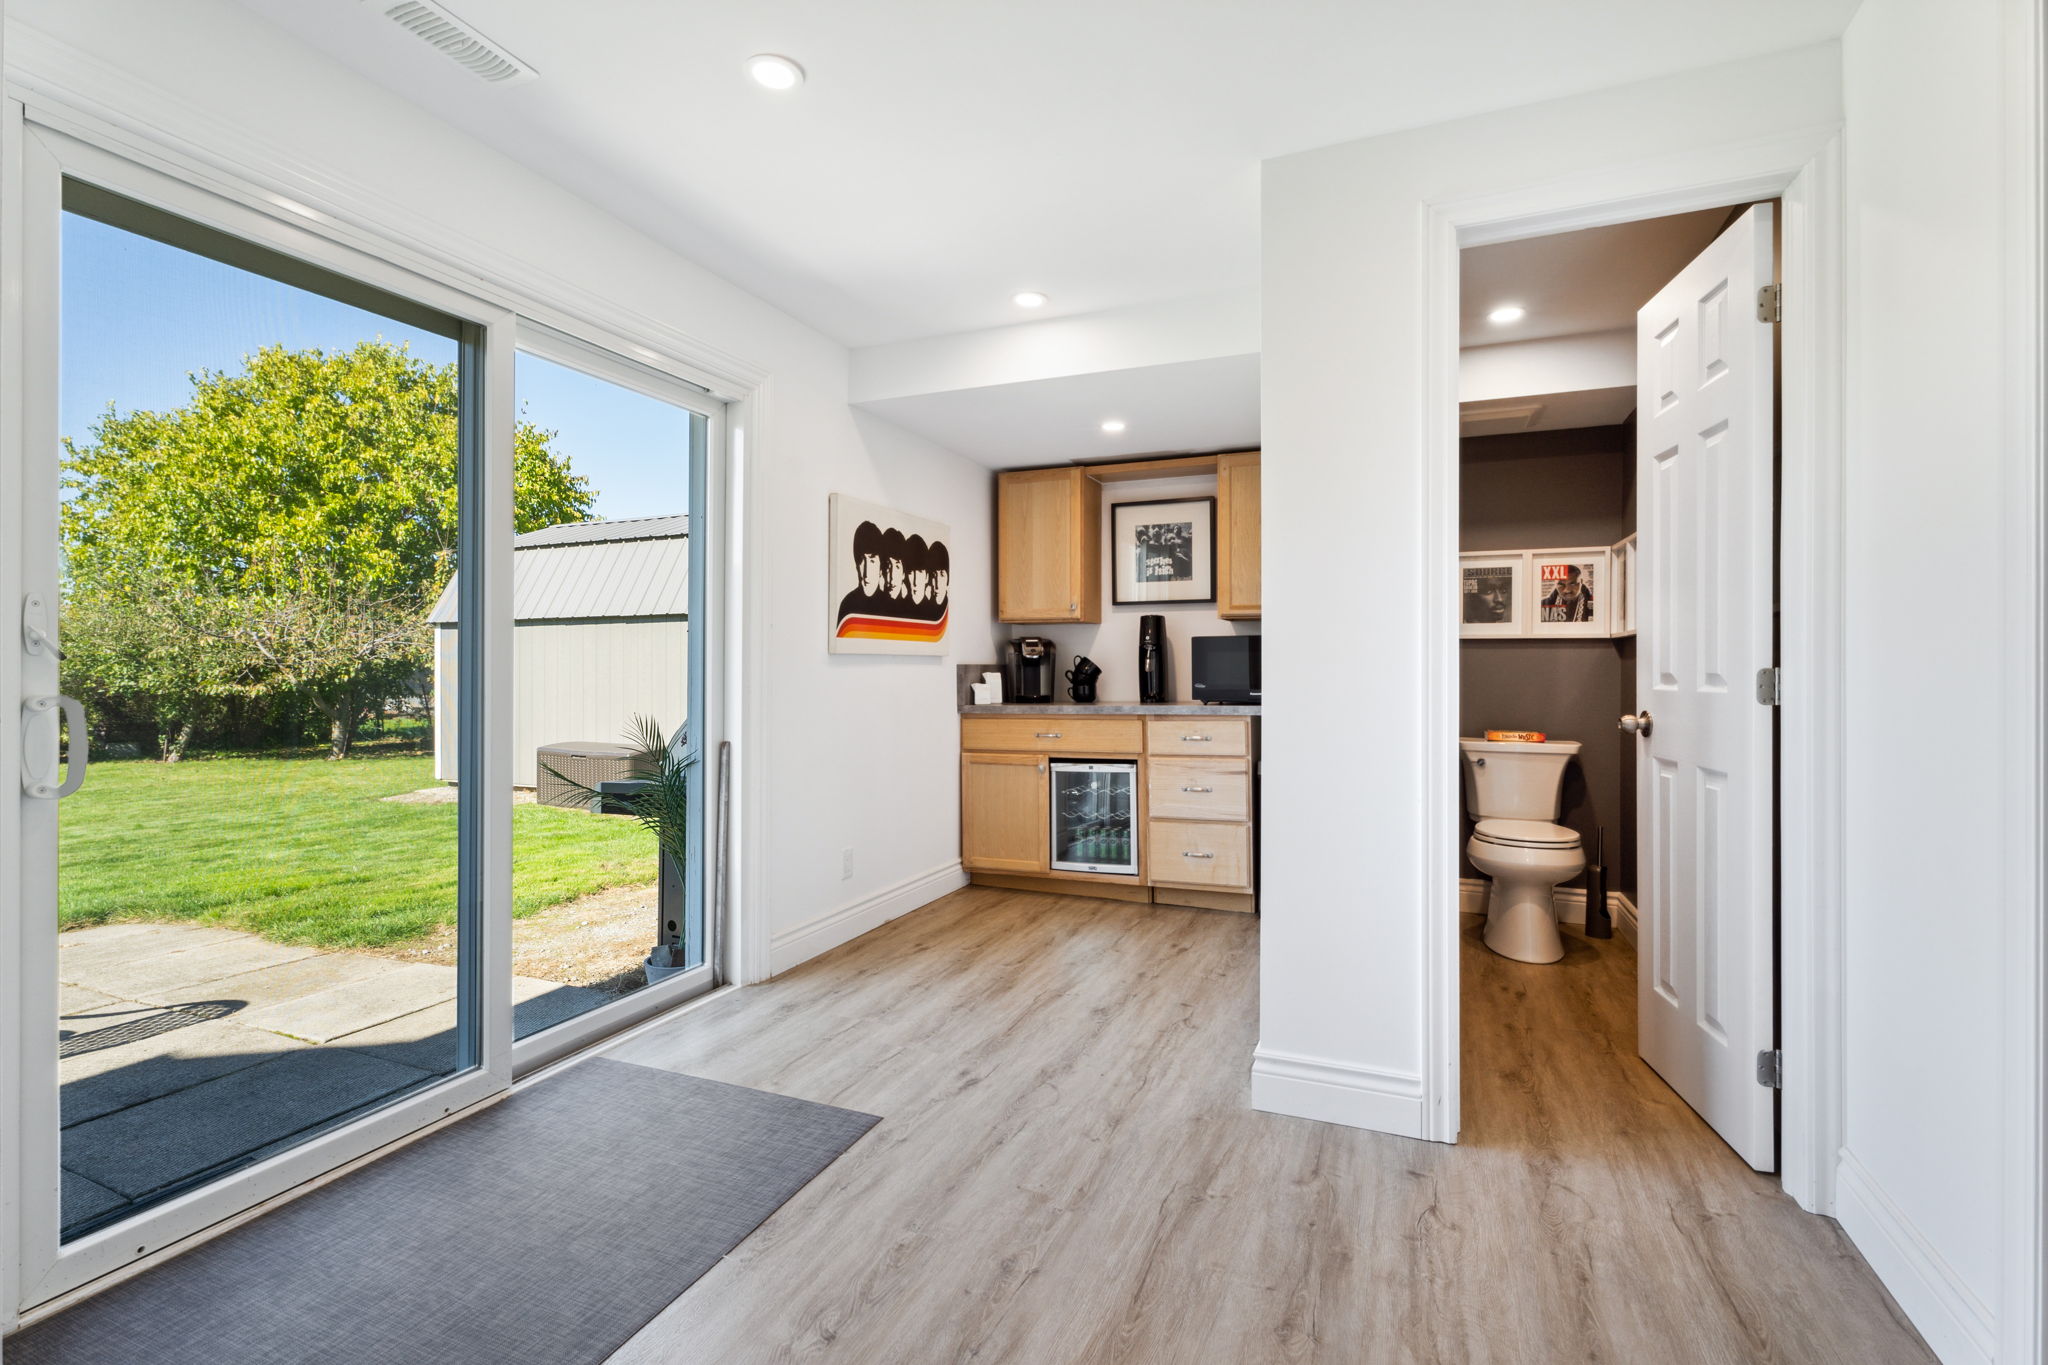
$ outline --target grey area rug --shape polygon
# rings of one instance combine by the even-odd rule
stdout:
[[[579,1365],[602,1361],[879,1121],[875,1116],[599,1057],[581,1064],[5,1341],[6,1365]]]

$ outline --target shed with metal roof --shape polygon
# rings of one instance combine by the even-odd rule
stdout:
[[[556,525],[517,536],[512,547],[514,783],[533,788],[538,778],[537,750],[545,744],[618,740],[637,715],[652,715],[669,731],[683,724],[687,702],[688,518],[678,515]],[[435,628],[434,719],[437,780],[456,780],[458,622],[456,581],[451,579],[428,616]]]

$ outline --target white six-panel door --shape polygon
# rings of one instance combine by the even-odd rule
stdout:
[[[1638,314],[1639,622],[1636,701],[1649,722],[1639,726],[1639,1049],[1643,1058],[1755,1169],[1776,1167],[1775,1092],[1758,1082],[1758,1054],[1774,1048],[1773,712],[1757,698],[1758,671],[1774,664],[1774,326],[1759,316],[1758,291],[1773,281],[1772,208],[1752,207]]]

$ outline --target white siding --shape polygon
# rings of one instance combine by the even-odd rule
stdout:
[[[687,704],[687,621],[521,622],[514,630],[514,783],[530,789],[538,780],[537,749],[542,745],[574,741],[618,742],[637,715],[653,715],[670,733],[684,723]],[[455,780],[455,628],[437,630],[435,705],[436,779]]]

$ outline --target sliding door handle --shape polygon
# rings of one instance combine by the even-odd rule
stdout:
[[[22,740],[23,746],[21,780],[23,792],[32,797],[57,800],[75,793],[84,783],[89,762],[89,750],[84,709],[80,702],[70,696],[37,696],[24,701],[22,709]],[[52,760],[48,774],[38,774],[31,769],[31,728],[45,716],[50,716],[53,725],[58,723],[58,712],[68,724],[70,740],[69,770],[61,783],[56,779],[60,758],[58,737],[53,733],[50,746]]]

